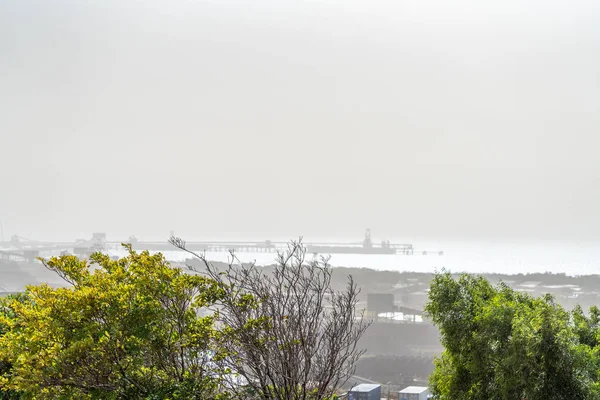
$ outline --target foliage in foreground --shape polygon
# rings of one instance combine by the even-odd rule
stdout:
[[[199,316],[199,312],[220,299],[224,293],[213,280],[202,276],[186,274],[170,266],[161,255],[138,254],[129,248],[128,257],[112,261],[108,256],[98,253],[91,256],[91,265],[73,256],[63,256],[48,260],[45,265],[71,283],[72,287],[55,289],[46,285],[30,286],[22,297],[3,299],[0,326],[4,331],[0,339],[0,359],[3,367],[0,389],[6,396],[19,394],[21,398],[52,399],[60,398],[97,399],[198,399],[217,398],[220,375],[212,361],[224,355],[214,345],[216,315]]]
[[[426,311],[440,330],[444,351],[435,363],[435,369],[430,379],[432,390],[437,399],[448,400],[502,400],[525,399],[529,400],[600,399],[600,312],[596,307],[592,307],[587,317],[578,306],[570,313],[557,304],[549,294],[538,299],[516,291],[503,284],[492,286],[486,279],[463,275],[456,280],[448,273],[436,274],[432,281]]]
[[[358,290],[351,277],[346,291],[333,291],[330,284],[331,272],[327,265],[304,262],[304,249],[297,244],[290,247],[290,253],[279,255],[279,265],[273,276],[253,267],[230,268],[221,274],[206,261],[207,270],[203,274],[171,267],[161,254],[137,253],[127,246],[128,256],[115,260],[101,253],[92,254],[89,262],[69,255],[43,260],[45,265],[71,284],[68,288],[52,288],[47,285],[28,286],[25,293],[0,299],[0,400],[19,399],[187,399],[332,400],[336,389],[353,373],[355,362],[362,352],[356,348],[357,342],[367,326],[355,313]]]

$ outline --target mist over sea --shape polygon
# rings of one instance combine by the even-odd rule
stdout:
[[[556,242],[511,243],[507,242],[414,242],[415,251],[414,255],[376,255],[354,254],[333,254],[329,260],[332,266],[367,268],[382,270],[421,272],[432,272],[439,271],[443,268],[452,272],[517,274],[538,273],[559,273],[573,276],[582,275],[595,275],[600,273],[600,244],[588,243]],[[259,265],[267,265],[274,262],[276,255],[272,253],[240,253],[235,254],[243,262],[255,262]],[[167,259],[174,261],[183,261],[191,256],[183,251],[176,250],[164,252]],[[208,260],[228,262],[231,257],[228,253],[206,252]],[[124,251],[113,249],[107,250],[110,255],[123,255]],[[438,255],[437,251],[443,251],[443,255]],[[427,251],[428,255],[423,255],[422,251]],[[306,257],[310,259],[314,256],[310,254]]]

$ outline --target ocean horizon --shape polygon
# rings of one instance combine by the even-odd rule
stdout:
[[[571,276],[592,275],[600,275],[600,244],[591,243],[551,242],[538,242],[528,243],[457,241],[453,242],[414,242],[415,253],[410,255],[334,254],[330,256],[329,262],[332,267],[368,268],[378,270],[431,273],[444,269],[454,273],[464,272],[471,273],[493,273],[511,275],[534,273],[544,273],[563,274]],[[236,257],[243,263],[254,262],[258,265],[267,265],[275,263],[276,253],[253,253],[235,252]],[[182,262],[192,257],[189,253],[176,249],[162,253],[169,261]],[[230,254],[223,252],[205,252],[207,260],[217,262],[229,262],[231,258]],[[121,256],[126,253],[121,249],[112,248],[107,250],[110,255]],[[313,259],[313,254],[307,254],[307,259]],[[439,255],[440,250],[444,255]]]

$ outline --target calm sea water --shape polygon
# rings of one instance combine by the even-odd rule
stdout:
[[[517,274],[522,273],[564,273],[568,275],[591,275],[600,274],[600,244],[588,243],[584,244],[551,242],[527,243],[460,242],[459,242],[415,243],[415,255],[367,255],[335,254],[331,256],[330,262],[333,266],[362,267],[380,270],[431,272],[444,268],[453,272]],[[271,264],[275,259],[275,253],[235,253],[242,262],[255,262],[259,265]],[[163,253],[169,260],[182,261],[190,257],[186,252],[176,250]],[[230,257],[228,253],[206,253],[207,259],[215,261],[228,261]],[[423,256],[420,252],[425,250],[430,251],[443,250],[442,256],[432,253]],[[108,250],[112,255],[122,255],[122,251]]]

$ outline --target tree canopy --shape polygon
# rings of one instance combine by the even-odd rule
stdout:
[[[436,274],[432,281],[426,311],[440,330],[444,352],[435,362],[435,369],[430,381],[435,398],[443,400],[502,400],[525,399],[529,400],[600,399],[599,323],[600,313],[594,306],[587,317],[579,307],[571,312],[566,311],[549,295],[538,298],[514,290],[502,283],[495,287],[483,278],[463,274],[456,280],[448,273]]]
[[[160,254],[137,253],[128,248],[128,256],[115,261],[99,252],[92,255],[89,263],[74,256],[63,256],[45,261],[47,266],[71,283],[72,287],[55,289],[47,285],[29,286],[25,294],[17,298],[6,298],[1,305],[5,311],[0,318],[0,327],[5,327],[0,342],[0,359],[8,365],[0,381],[0,389],[20,392],[23,398],[52,398],[205,399],[218,397],[220,371],[215,371],[214,360],[222,355],[214,340],[216,315],[212,312],[202,317],[200,313],[223,296],[223,292],[212,279],[188,274],[170,266]]]

